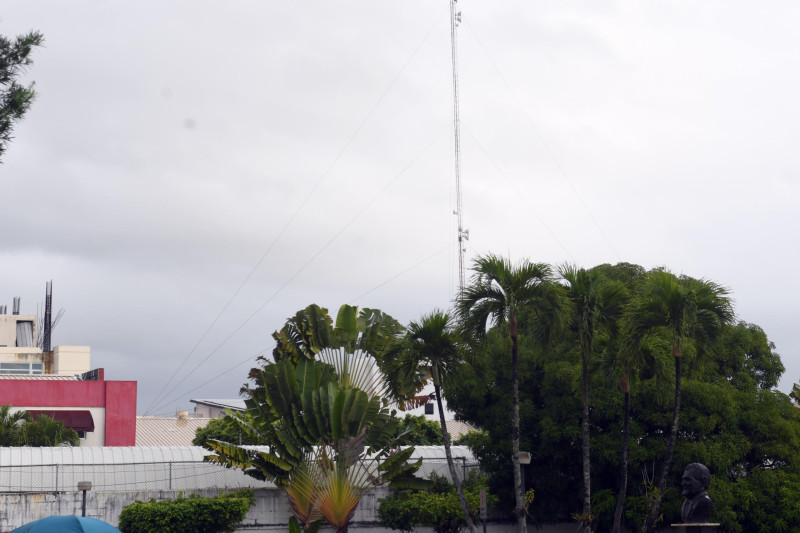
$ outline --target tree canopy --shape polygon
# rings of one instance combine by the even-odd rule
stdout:
[[[34,48],[42,45],[44,41],[42,34],[38,32],[31,32],[18,36],[12,40],[0,34],[0,163],[12,136],[15,123],[22,119],[29,108],[35,96],[34,86],[33,82],[26,86],[19,83],[18,79],[27,67],[33,63],[31,55]]]
[[[690,462],[702,462],[711,469],[713,480],[709,492],[715,503],[713,518],[732,532],[785,531],[800,527],[800,513],[791,502],[800,499],[800,412],[788,396],[774,390],[784,368],[777,353],[762,328],[743,321],[724,323],[713,324],[720,330],[703,347],[693,342],[682,342],[682,399],[673,460],[669,469],[660,512],[664,524],[678,521],[682,496],[678,487],[683,468]],[[520,449],[531,452],[532,462],[524,470],[525,486],[536,490],[536,498],[528,514],[537,523],[569,521],[582,514],[582,353],[570,329],[558,331],[548,348],[531,341],[536,331],[526,331],[526,320],[520,319],[519,374]],[[457,382],[445,392],[448,405],[457,417],[485,430],[472,436],[469,443],[490,478],[491,488],[512,513],[514,483],[509,466],[511,447],[512,372],[509,365],[495,363],[509,351],[510,340],[502,328],[493,328],[475,348],[471,364],[462,368]],[[622,518],[628,529],[642,527],[669,441],[673,412],[675,381],[668,328],[650,330],[650,337],[630,378],[630,448],[627,497]],[[621,349],[620,342],[604,331],[597,337],[595,355],[589,360],[592,506],[596,531],[610,531],[619,487],[623,396],[620,387],[623,366],[616,355]],[[633,294],[640,290],[645,271],[633,264],[595,266],[605,277],[624,283]]]

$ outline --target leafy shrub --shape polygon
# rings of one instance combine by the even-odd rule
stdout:
[[[378,516],[381,523],[386,527],[410,533],[417,526],[430,527],[438,533],[459,533],[466,525],[455,487],[444,477],[434,474],[430,477],[434,483],[428,491],[403,490],[379,501]],[[479,490],[486,487],[486,477],[471,471],[464,485],[465,498],[473,516],[477,519],[479,507]],[[487,494],[487,505],[495,504],[497,498]]]
[[[254,501],[253,491],[246,490],[214,497],[202,497],[194,495],[187,498],[179,498],[175,500],[156,501],[152,499],[148,502],[137,501],[125,507],[120,514],[119,529],[124,533],[149,533],[157,531],[161,533],[208,533],[233,532],[245,516]]]

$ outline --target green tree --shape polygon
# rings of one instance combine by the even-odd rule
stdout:
[[[551,268],[543,263],[532,263],[526,260],[517,265],[504,258],[489,254],[475,259],[473,266],[474,273],[469,285],[462,291],[456,303],[459,316],[464,328],[482,338],[486,334],[487,322],[491,321],[494,325],[507,327],[511,342],[512,394],[512,418],[511,430],[516,519],[518,532],[523,533],[527,531],[525,504],[519,458],[520,444],[519,380],[518,341],[519,326],[518,321],[521,313],[526,312],[535,319],[537,338],[544,342],[550,334],[562,321],[563,304],[561,293],[552,281]]]
[[[676,276],[666,271],[655,271],[648,274],[640,290],[634,297],[626,317],[630,336],[635,345],[649,334],[664,335],[670,344],[675,364],[675,391],[672,418],[669,437],[661,471],[652,503],[649,507],[643,529],[643,533],[651,533],[655,525],[672,461],[679,420],[681,396],[681,370],[682,352],[689,343],[701,349],[707,346],[733,317],[732,307],[726,289],[712,282]]]
[[[0,407],[0,446],[19,446],[20,439],[19,428],[23,423],[31,421],[30,417],[26,411],[19,411],[11,412],[12,406],[8,405],[4,405]]]
[[[192,445],[205,447],[208,440],[218,440],[246,445],[256,445],[260,443],[249,435],[242,432],[238,423],[230,417],[228,412],[224,417],[212,419],[205,427],[197,428],[195,437],[192,441]],[[252,418],[247,412],[242,413],[237,413],[237,416],[242,419],[245,423],[252,424],[253,422]]]
[[[305,529],[321,515],[340,532],[345,531],[361,498],[374,487],[384,483],[400,486],[425,486],[424,482],[412,476],[422,462],[408,463],[414,447],[398,451],[397,432],[400,422],[383,394],[387,389],[386,381],[366,347],[374,347],[388,342],[397,323],[387,315],[373,310],[361,310],[347,305],[340,307],[335,326],[331,327],[318,307],[310,306],[307,310],[319,317],[326,340],[317,344],[320,336],[293,337],[281,345],[293,347],[277,356],[277,360],[250,371],[253,386],[245,386],[247,411],[252,416],[253,424],[232,415],[243,431],[268,446],[268,450],[247,448],[221,441],[208,441],[208,446],[217,453],[206,459],[242,469],[249,475],[274,482],[288,491],[291,512]],[[315,350],[304,350],[313,345]]]
[[[32,64],[31,54],[34,48],[42,45],[44,41],[42,34],[37,32],[31,32],[27,34],[18,36],[12,40],[4,36],[0,36],[0,163],[12,136],[14,124],[22,118],[29,108],[35,96],[34,82],[27,86],[19,84],[17,80],[27,67]]]
[[[80,446],[80,438],[77,432],[70,428],[66,428],[62,422],[45,415],[39,415],[35,420],[25,411],[11,412],[11,405],[0,406],[0,446],[15,446],[48,447],[64,445],[75,446]]]
[[[434,387],[434,396],[437,403],[440,422],[441,434],[448,466],[468,530],[472,533],[476,530],[453,459],[451,449],[451,439],[447,430],[441,391],[461,361],[460,344],[449,314],[439,311],[433,313],[423,316],[419,322],[411,322],[404,340],[397,354],[393,358],[393,369],[391,373],[397,377],[394,381],[399,381],[404,390],[416,393],[420,387],[420,375],[423,382],[432,382]]]
[[[621,450],[619,465],[619,487],[614,515],[614,521],[611,529],[612,533],[620,533],[628,485],[630,440],[631,402],[631,392],[641,373],[646,372],[651,376],[651,382],[658,385],[654,390],[659,391],[665,387],[663,381],[667,373],[665,362],[669,348],[668,344],[658,337],[650,337],[644,340],[633,350],[631,346],[623,347],[626,339],[612,336],[606,352],[607,358],[606,369],[610,371],[612,379],[618,378],[619,389],[623,396],[622,415]]]
[[[48,447],[64,445],[75,446],[80,446],[80,439],[78,433],[73,429],[64,427],[64,423],[43,414],[38,416],[36,420],[23,423],[19,428],[19,441],[21,446],[42,447]]]
[[[593,518],[591,504],[591,468],[589,400],[589,366],[595,356],[599,336],[605,332],[614,331],[625,300],[624,287],[621,283],[605,280],[598,270],[588,270],[570,265],[564,265],[557,269],[566,286],[566,296],[570,304],[570,324],[581,355],[581,399],[582,407],[581,424],[582,446],[583,488],[583,507],[580,520],[583,530],[587,533],[591,533]]]
[[[443,439],[441,431],[440,424],[428,419],[423,415],[416,416],[407,413],[401,422],[398,434],[398,441],[400,445],[427,446],[439,446],[443,445]]]
[[[682,390],[680,426],[659,514],[667,524],[679,521],[682,498],[678,485],[685,464],[699,461],[709,466],[713,475],[710,494],[715,503],[712,520],[722,523],[722,530],[738,533],[800,530],[796,503],[800,498],[800,412],[787,395],[773,390],[784,369],[773,343],[757,325],[741,322],[731,325],[724,323],[712,342],[685,341],[681,348]],[[590,366],[592,507],[598,532],[611,531],[620,492],[626,483],[628,494],[621,509],[620,524],[629,530],[641,530],[648,508],[642,472],[658,481],[659,472],[653,470],[666,453],[674,401],[674,356],[665,329],[656,329],[641,339],[637,352],[627,353],[624,327],[619,338],[602,334],[596,350],[607,360],[596,359],[597,367]],[[547,352],[535,341],[530,319],[521,318],[519,334],[520,447],[531,452],[532,464],[524,470],[526,486],[536,491],[536,500],[528,509],[530,521],[539,524],[567,521],[581,510],[582,477],[581,458],[581,399],[575,388],[582,370],[573,330],[565,329],[554,335]],[[489,476],[490,487],[499,497],[498,512],[513,513],[513,478],[506,462],[511,449],[511,366],[496,363],[506,358],[512,342],[500,329],[488,330],[484,342],[474,347],[470,360],[447,390],[448,407],[457,417],[483,429],[470,435],[467,443]],[[641,267],[600,265],[604,277],[624,282],[634,293],[638,284],[648,277]],[[625,434],[629,438],[628,474],[620,477],[622,440]],[[627,375],[627,395],[614,385]],[[627,398],[630,416],[620,416]]]

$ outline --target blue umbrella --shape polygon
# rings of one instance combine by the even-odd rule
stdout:
[[[120,530],[105,522],[97,519],[86,517],[80,517],[73,515],[65,516],[50,516],[24,525],[15,529],[10,533],[121,533]]]

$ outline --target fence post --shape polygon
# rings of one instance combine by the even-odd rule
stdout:
[[[462,479],[464,483],[466,480],[466,457],[462,457]]]
[[[171,460],[169,463],[169,488],[171,491],[172,487],[172,479],[173,463]]]
[[[55,466],[55,492],[58,492],[59,482],[59,466],[57,463]]]

